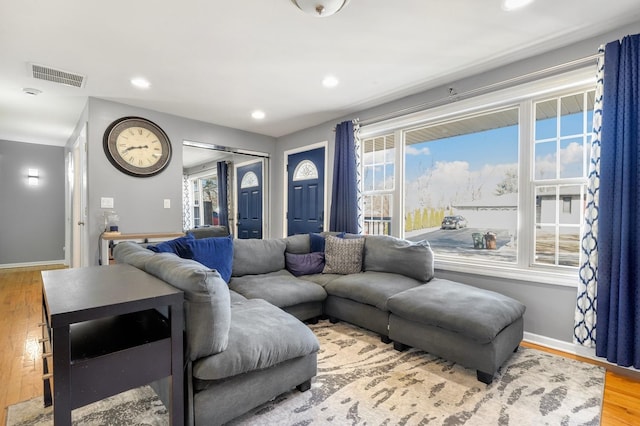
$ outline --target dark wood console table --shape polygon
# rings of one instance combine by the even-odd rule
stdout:
[[[71,410],[139,386],[170,376],[171,397],[169,410],[172,425],[182,425],[184,421],[183,378],[183,293],[162,281],[132,266],[123,264],[117,265],[46,271],[42,271],[43,285],[44,349],[43,362],[45,405],[53,403],[55,426],[71,425]]]

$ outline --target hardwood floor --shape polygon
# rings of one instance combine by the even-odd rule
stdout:
[[[41,321],[41,270],[62,268],[64,266],[49,266],[43,267],[0,269],[0,405],[3,409],[0,413],[0,425],[4,426],[6,421],[6,406],[42,395],[42,367],[40,346],[37,342],[41,335],[41,331],[38,325]],[[601,424],[605,426],[632,425],[640,425],[640,379],[617,373],[607,368]],[[600,363],[569,354],[524,342],[523,346],[531,347],[582,361],[606,366]]]

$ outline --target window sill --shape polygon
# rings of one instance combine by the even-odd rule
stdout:
[[[458,261],[447,259],[435,259],[435,269],[438,270],[491,277],[552,285],[577,288],[579,279],[577,269],[557,271],[542,267],[519,268],[515,266],[507,266],[492,264],[482,264],[462,263]]]

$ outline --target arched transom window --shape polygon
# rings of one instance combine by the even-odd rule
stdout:
[[[296,167],[293,174],[293,181],[297,181],[314,179],[318,179],[318,171],[316,165],[312,161],[308,160],[302,160]]]
[[[252,171],[248,171],[242,178],[241,183],[241,188],[248,188],[255,187],[259,186],[259,183],[257,175]]]

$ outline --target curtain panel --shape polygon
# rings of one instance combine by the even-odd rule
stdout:
[[[591,141],[587,193],[583,232],[580,249],[580,264],[577,301],[575,314],[574,337],[574,342],[587,347],[594,347],[596,336],[596,312],[598,257],[598,238],[599,230],[598,226],[599,212],[600,160],[602,110],[604,67],[604,55],[598,57],[593,118],[593,136]],[[599,50],[600,55],[604,53],[604,45]]]
[[[358,199],[356,153],[353,121],[344,121],[336,126],[335,137],[335,148],[333,178],[333,184],[330,213],[330,231],[346,232],[357,234],[359,229],[358,224]]]
[[[603,108],[601,142],[600,199],[599,217],[596,346],[596,354],[618,365],[640,368],[640,156],[640,34],[607,44],[605,48],[605,63]]]
[[[218,196],[219,210],[218,215],[219,225],[223,225],[228,227],[229,223],[228,218],[228,164],[222,160],[217,163]]]

